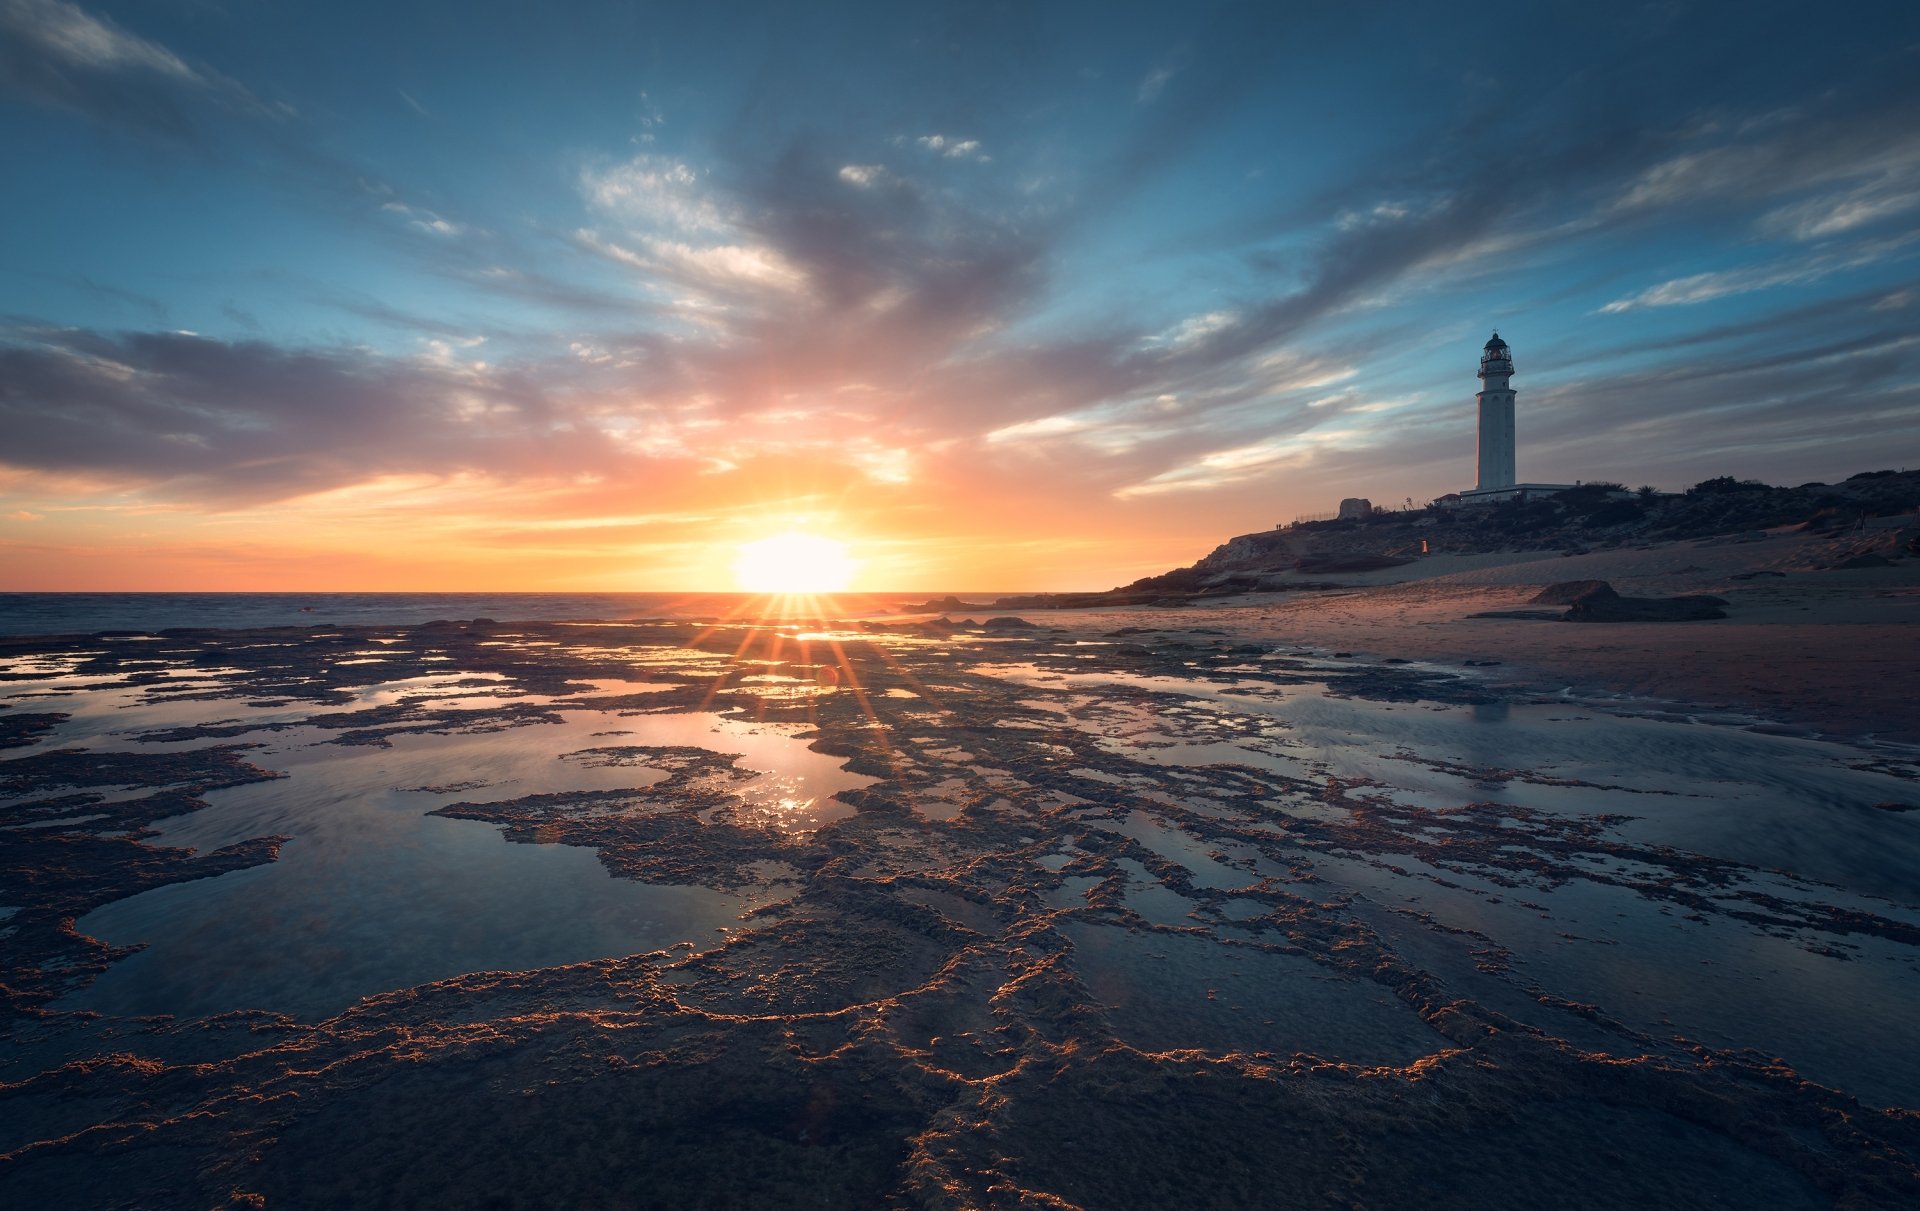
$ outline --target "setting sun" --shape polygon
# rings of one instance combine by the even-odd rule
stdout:
[[[734,577],[742,590],[763,593],[820,593],[844,590],[850,584],[856,566],[843,542],[798,531],[790,531],[741,545],[733,564]]]

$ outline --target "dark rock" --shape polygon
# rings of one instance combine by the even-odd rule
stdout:
[[[999,632],[1037,629],[1034,624],[1022,618],[1011,616],[999,616],[987,619],[982,625],[983,629],[990,632]]]
[[[1550,605],[1570,605],[1588,594],[1601,590],[1612,592],[1611,587],[1607,582],[1598,580],[1578,580],[1556,583],[1547,587],[1530,599],[1529,604]]]
[[[71,716],[65,713],[41,712],[9,712],[0,716],[0,748],[31,746]]]
[[[1768,570],[1764,569],[1730,575],[1730,579],[1743,581],[1766,577],[1783,578],[1785,573],[1775,570]]]
[[[952,594],[942,598],[934,599],[915,605],[899,606],[897,612],[908,613],[939,613],[962,612],[977,609],[985,608],[985,604],[964,602]]]
[[[1667,598],[1632,598],[1619,595],[1610,586],[1602,585],[1571,602],[1567,617],[1569,621],[1588,622],[1668,621],[1710,620],[1726,617],[1724,599],[1707,595],[1692,595]]]

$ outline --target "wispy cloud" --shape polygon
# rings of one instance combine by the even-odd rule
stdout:
[[[63,0],[7,0],[0,4],[0,24],[19,37],[39,48],[48,58],[72,66],[104,70],[146,70],[201,85],[207,81],[167,48],[127,32],[106,19],[96,17]]]
[[[191,65],[174,51],[64,0],[0,0],[0,87],[35,103],[76,111],[103,123],[134,128],[183,140],[195,138],[196,126],[188,111],[190,103],[210,103],[255,115],[286,116],[288,107],[264,103],[241,84],[209,68]]]
[[[430,210],[396,201],[388,201],[381,204],[381,210],[404,217],[411,227],[437,236],[450,238],[467,233],[467,228],[444,218]]]
[[[1312,445],[1293,440],[1271,440],[1203,454],[1193,461],[1161,472],[1141,482],[1120,487],[1112,495],[1122,500],[1171,493],[1214,489],[1242,482],[1285,467],[1301,465],[1310,459]],[[1326,440],[1337,440],[1340,434],[1329,434]]]
[[[921,148],[944,158],[986,162],[991,158],[985,153],[979,140],[938,134],[930,134],[914,138],[914,143]]]
[[[1136,90],[1136,99],[1141,104],[1148,104],[1158,99],[1175,72],[1170,66],[1158,66],[1147,72],[1140,81]]]
[[[1670,279],[1633,295],[1611,301],[1600,308],[1600,313],[1615,314],[1639,308],[1694,305],[1730,296],[1786,286],[1816,282],[1837,273],[1912,255],[1920,233],[1864,243],[1841,251]]]

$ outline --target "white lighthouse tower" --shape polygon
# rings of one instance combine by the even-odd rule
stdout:
[[[1440,499],[1443,504],[1484,505],[1560,492],[1574,485],[1518,482],[1516,467],[1515,394],[1509,383],[1514,370],[1509,346],[1495,332],[1483,347],[1478,374],[1483,386],[1478,395],[1478,485]]]
[[[1509,348],[1496,331],[1484,346],[1478,373],[1483,385],[1478,395],[1478,492],[1514,488],[1516,484],[1515,439],[1515,393],[1508,383],[1514,371]]]

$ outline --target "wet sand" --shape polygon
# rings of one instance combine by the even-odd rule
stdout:
[[[1920,750],[1888,741],[1912,712],[1843,742],[1601,694],[1668,641],[1496,620],[1542,645],[1591,643],[1582,695],[1568,696],[1463,608],[1531,592],[1512,561],[1332,599],[1056,616],[970,627],[900,618],[835,625],[459,624],[0,640],[0,885],[7,887],[0,979],[0,1197],[15,1206],[986,1206],[1910,1206],[1920,1195]],[[1758,596],[1735,603],[1750,629],[1906,625],[1767,622]]]

